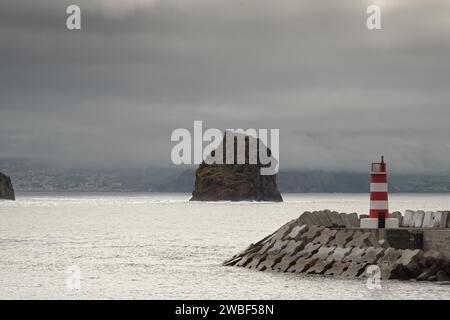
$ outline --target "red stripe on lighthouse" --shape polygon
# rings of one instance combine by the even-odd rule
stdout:
[[[388,199],[388,193],[386,192],[371,192],[370,196],[370,200],[376,200],[387,201]]]
[[[372,174],[371,177],[371,182],[376,183],[387,183],[387,174]]]
[[[380,210],[371,209],[369,213],[370,214],[370,218],[378,218],[379,213],[384,213],[386,218],[388,218],[389,214],[389,210],[388,209]]]

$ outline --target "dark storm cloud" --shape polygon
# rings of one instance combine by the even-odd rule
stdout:
[[[335,1],[265,0],[205,0],[77,1],[82,10],[82,31],[65,30],[65,8],[74,1],[23,1],[4,0],[0,5],[0,156],[50,159],[74,165],[127,166],[165,166],[170,160],[170,132],[177,127],[192,128],[192,120],[203,120],[206,127],[231,128],[281,128],[280,169],[291,168],[365,170],[368,162],[384,153],[390,160],[391,166],[399,171],[450,171],[450,59],[450,4],[446,1],[431,0],[366,1],[352,0]],[[366,6],[374,3],[382,8],[382,30],[370,31],[365,28]]]

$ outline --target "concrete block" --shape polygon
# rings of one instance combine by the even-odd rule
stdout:
[[[289,240],[286,246],[282,249],[282,253],[289,255],[294,255],[299,251],[304,248],[304,244],[305,245],[303,241]]]
[[[334,262],[335,261],[323,260],[319,260],[305,272],[309,273],[307,274],[322,274],[326,272],[327,270],[331,268]]]
[[[431,211],[426,211],[424,217],[422,227],[425,228],[431,228],[433,225],[433,212]]]
[[[301,225],[308,225],[303,219],[300,215],[297,219],[296,218],[298,224]]]
[[[318,261],[311,267],[307,270],[307,273],[312,273],[321,274],[331,267],[333,263],[333,261],[331,260],[327,260],[329,256],[333,253],[336,248],[337,247],[331,247],[323,246],[319,248],[318,252],[311,257],[311,259],[316,260]]]
[[[299,258],[298,256],[294,256],[284,255],[280,262],[276,264],[273,268],[274,270],[282,272],[286,272],[286,270],[296,262]]]
[[[319,220],[314,213],[310,212],[306,211],[308,212],[304,212],[301,217],[306,221],[307,221],[308,225],[315,225],[320,226],[321,224]]]
[[[433,212],[432,217],[432,228],[439,228],[441,224],[441,221],[443,217],[443,213],[440,211],[436,211],[438,212]]]
[[[424,211],[417,211],[414,217],[413,226],[416,228],[420,228],[422,227],[425,213]]]
[[[350,226],[351,227],[358,228],[360,225],[360,221],[357,213],[351,213],[348,215],[348,219]]]
[[[273,270],[273,268],[271,268],[281,261],[284,255],[285,254],[269,254],[262,262],[255,267],[257,270],[262,271],[269,270]]]
[[[305,221],[308,226],[317,225],[318,225],[317,220],[316,222],[314,218],[313,220],[312,214],[310,212],[306,212],[301,216],[303,220],[304,221]]]
[[[352,264],[357,263],[363,262],[363,256],[367,248],[354,248],[357,249],[361,249],[361,251],[355,251],[351,253],[346,257],[342,260],[345,262],[349,262],[351,258],[351,260]]]
[[[277,241],[273,239],[271,239],[271,240],[267,242],[262,246],[260,250],[257,251],[257,254],[263,254],[267,253],[268,250],[274,246],[274,245]]]
[[[447,227],[447,223],[449,218],[449,212],[447,211],[442,211],[442,217],[440,222],[440,226],[438,227],[442,228],[446,228]]]
[[[385,249],[380,247],[378,248],[372,247],[368,247],[361,255],[360,262],[365,262],[369,264],[376,264],[380,257],[382,257],[384,254]]]
[[[411,210],[406,210],[402,222],[401,226],[404,227],[412,227],[414,222],[415,211]]]
[[[303,234],[307,231],[308,227],[309,226],[302,224],[304,225],[299,225],[294,227],[290,233],[285,236],[285,239],[288,240],[292,239],[295,240],[300,240],[302,234]]]
[[[372,237],[370,232],[366,232],[356,231],[351,241],[349,241],[346,245],[346,247],[355,247],[362,248],[371,246],[371,240],[368,238]]]
[[[320,211],[313,211],[312,214],[313,219],[316,223],[317,225],[321,225],[326,227],[326,222],[321,220],[320,217]]]
[[[284,240],[282,241],[278,240],[280,241],[275,241],[274,245],[270,248],[268,249],[267,253],[272,254],[277,254],[281,253],[282,250],[286,247],[290,240]]]
[[[337,277],[339,276],[347,270],[352,264],[351,262],[345,262],[337,261],[333,263],[333,264],[329,269],[324,272],[324,275],[328,276],[332,276]]]
[[[327,260],[336,262],[341,261],[351,253],[352,249],[353,248],[350,248],[336,247],[332,254],[327,257]]]
[[[355,262],[360,261],[362,253],[366,250],[363,248],[350,248],[353,250],[347,255],[346,255],[342,261],[345,262],[351,262],[351,263]]]
[[[316,258],[319,260],[325,260],[333,253],[336,248],[336,247],[321,246],[318,250],[312,257],[312,258]]]
[[[301,240],[302,240],[306,243],[310,242],[312,240],[318,236],[325,228],[324,226],[320,226],[312,225],[313,226],[309,226],[308,231],[303,234],[302,233]]]
[[[338,212],[334,211],[329,213],[328,212],[328,216],[329,220],[331,220],[333,226],[336,227],[341,227],[345,226],[345,224],[342,219],[342,218]]]
[[[331,224],[330,221],[328,221],[327,217],[324,211],[316,211],[312,213],[316,216],[315,217],[319,220],[320,225],[327,227],[328,226]]]
[[[222,266],[233,266],[237,264],[238,262],[242,260],[243,256],[235,256],[230,259],[228,259],[222,263]]]
[[[337,226],[335,216],[334,218],[333,212],[329,210],[325,210],[324,213],[326,214],[328,222],[329,220],[330,222],[330,226],[335,226],[335,227]]]
[[[254,253],[250,253],[243,256],[240,261],[238,261],[235,265],[239,267],[244,267],[249,263],[250,263],[252,259],[255,254]]]
[[[384,280],[390,279],[392,275],[392,271],[395,266],[395,262],[400,258],[402,254],[402,250],[392,249],[394,248],[389,248],[384,251],[384,255],[378,260],[378,265],[380,266],[381,272],[381,278]]]
[[[332,227],[333,226],[333,222],[330,218],[331,211],[329,210],[319,211],[319,217],[322,222],[323,220],[324,226],[328,227]]]
[[[447,221],[446,228],[450,228],[450,211],[446,211],[447,213]]]
[[[257,254],[255,254],[252,258],[250,262],[244,266],[249,269],[256,269],[260,263],[264,261],[268,255],[266,254],[261,255]]]
[[[381,257],[380,258],[378,262],[380,264],[385,263],[392,264],[396,262],[401,256],[403,252],[404,251],[400,249],[388,248],[384,251],[384,255]]]
[[[326,245],[327,244],[334,238],[337,232],[337,230],[325,228],[326,229],[323,229],[319,236],[315,238],[311,241],[311,243],[316,244]]]
[[[281,227],[276,231],[272,237],[272,239],[277,241],[280,240],[284,240],[285,236],[291,232],[294,227],[298,225],[297,220],[295,219],[290,221]]]
[[[295,263],[287,269],[287,272],[291,272],[300,273],[304,272],[312,266],[317,262],[317,259],[307,258],[300,257]]]
[[[405,279],[409,279],[418,277],[423,271],[424,262],[425,258],[422,250],[411,250],[407,249],[402,251],[402,255],[395,261],[393,269],[393,274],[390,278]]]
[[[412,214],[411,219],[409,223],[409,226],[407,227],[414,228],[415,218],[417,214],[418,211],[412,211]]]
[[[296,255],[300,257],[308,258],[318,252],[318,251],[322,245],[321,244],[317,244],[307,243],[304,248],[297,253]]]
[[[349,266],[347,270],[345,270],[341,275],[340,273],[339,278],[352,279],[358,278],[365,270],[365,269],[368,264],[363,262],[356,262],[358,263],[353,263]]]
[[[340,213],[341,218],[345,226],[345,227],[350,228],[352,227],[352,220],[349,215],[350,214],[344,213]]]
[[[329,242],[329,245],[333,245],[343,247],[352,239],[354,232],[353,230],[338,230],[336,234],[335,233],[335,238],[333,239]]]
[[[401,213],[402,212],[397,211],[395,212],[393,212],[389,214],[389,218],[391,218],[398,219],[399,223],[399,227],[400,226],[402,225],[402,221],[403,217]]]

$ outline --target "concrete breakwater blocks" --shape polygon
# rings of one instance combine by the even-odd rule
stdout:
[[[425,215],[425,212],[423,211],[417,211],[412,222],[412,226],[416,228],[420,228],[423,224],[424,219]]]
[[[405,215],[400,225],[403,227],[416,228],[450,228],[450,215],[449,211],[424,211],[420,210],[416,211],[412,210],[406,210]]]
[[[321,274],[331,267],[334,261],[330,260],[328,260],[329,256],[332,255],[336,247],[333,247],[323,246],[319,248],[318,252],[311,257],[311,259],[317,259],[317,261],[312,267],[308,268],[307,273]]]
[[[316,274],[347,279],[364,279],[368,276],[367,267],[375,265],[380,268],[382,279],[412,279],[434,281],[450,281],[450,230],[441,228],[447,226],[450,215],[448,211],[430,212],[408,210],[401,220],[402,229],[358,229],[359,220],[356,214],[344,214],[327,210],[322,211],[306,212],[296,219],[290,221],[271,234],[223,263],[227,266],[234,266],[263,271]],[[418,225],[425,226],[430,229],[418,229]],[[396,216],[400,213],[392,213]],[[439,251],[433,251],[436,247]]]
[[[355,231],[351,230],[338,230],[336,234],[335,235],[334,239],[331,240],[329,244],[332,245],[346,247],[347,243],[352,240]]]
[[[299,256],[293,255],[285,255],[280,261],[280,262],[273,267],[273,271],[274,270],[282,272],[286,272],[289,268],[290,267],[295,264],[295,263],[299,258]]]
[[[287,234],[285,238],[287,239],[291,239],[296,241],[300,240],[302,235],[307,231],[308,227],[307,225],[298,225],[294,227],[293,228],[289,234]]]

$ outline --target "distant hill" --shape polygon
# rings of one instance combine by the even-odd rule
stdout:
[[[160,192],[192,192],[194,187],[195,179],[195,170],[185,170],[180,174],[174,177],[168,178],[167,181],[155,186],[154,190]]]
[[[59,166],[34,162],[25,160],[7,159],[0,159],[0,171],[10,176],[16,192],[21,191],[58,192],[62,191],[107,192],[111,191],[120,192],[124,191],[139,192],[185,192],[190,193],[194,190],[195,169],[178,170],[157,168],[153,167],[138,169],[113,169],[103,170],[66,168]],[[283,193],[367,193],[369,189],[369,173],[310,171],[293,171],[280,171],[277,175],[277,181],[278,189]],[[389,175],[389,192],[420,193],[450,193],[450,174],[444,175]]]
[[[292,171],[288,172],[279,172],[277,179],[277,183],[281,192],[290,193],[354,193],[369,192],[369,178],[367,174],[355,173],[339,173],[319,171],[309,171],[301,172]]]
[[[368,193],[370,185],[370,177],[368,173],[333,172],[318,171],[280,171],[277,175],[277,184],[280,192],[285,193]],[[450,193],[450,175],[393,175],[389,176],[389,192],[398,193]],[[186,170],[179,175],[154,188],[155,191],[168,192],[192,192],[195,178],[195,170]]]

